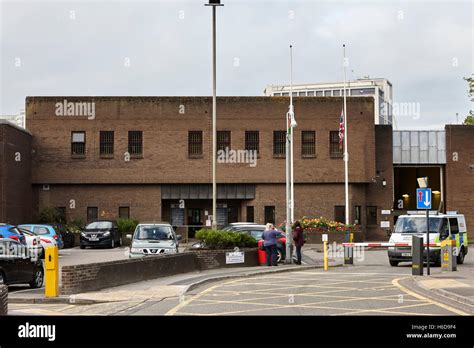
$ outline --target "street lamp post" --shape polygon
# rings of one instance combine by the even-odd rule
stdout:
[[[217,207],[217,200],[216,177],[216,166],[217,148],[216,139],[217,135],[216,126],[216,6],[225,6],[219,2],[221,0],[209,0],[209,3],[204,5],[212,7],[212,73],[212,89],[213,93],[212,106],[212,229],[215,230],[217,229]]]

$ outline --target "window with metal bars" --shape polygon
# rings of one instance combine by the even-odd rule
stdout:
[[[230,151],[231,143],[231,132],[229,131],[217,131],[217,151],[222,150],[226,151],[224,150],[228,147]]]
[[[245,150],[250,151],[256,151],[257,155],[259,154],[259,131],[246,131],[245,134]]]
[[[114,132],[112,131],[100,131],[100,156],[103,157],[113,157],[114,151]]]
[[[274,131],[273,134],[273,156],[276,157],[286,157],[286,131]]]
[[[84,131],[75,131],[71,133],[71,154],[72,156],[77,158],[81,158],[85,157],[86,141],[86,135]]]
[[[302,147],[301,149],[302,157],[308,158],[312,157],[316,157],[316,150],[315,146],[316,136],[316,132],[314,131],[302,131],[301,135]]]
[[[143,132],[141,131],[129,131],[128,134],[128,151],[131,156],[140,157],[142,156],[143,152]]]
[[[330,157],[333,158],[339,158],[343,157],[343,153],[342,146],[340,146],[339,131],[330,131],[329,138],[329,143]]]
[[[203,156],[202,137],[202,131],[189,131],[188,134],[188,154],[189,158],[200,158]]]

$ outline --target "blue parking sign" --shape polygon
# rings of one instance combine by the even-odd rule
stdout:
[[[416,190],[417,208],[418,209],[431,209],[431,199],[432,197],[431,188],[421,188]]]

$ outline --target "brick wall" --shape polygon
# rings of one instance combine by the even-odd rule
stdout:
[[[61,274],[61,294],[68,295],[111,287],[178,274],[221,267],[231,267],[254,266],[258,266],[258,257],[256,249],[247,249],[245,252],[245,264],[238,264],[226,265],[225,260],[225,255],[226,251],[197,251],[137,259],[124,260],[62,267]]]
[[[26,101],[26,117],[29,128],[33,135],[34,162],[33,182],[38,184],[49,183],[125,183],[129,184],[188,183],[209,183],[211,179],[210,138],[211,98],[201,97],[29,97]],[[231,149],[244,149],[245,130],[260,130],[260,156],[257,167],[252,168],[247,164],[218,164],[219,182],[232,183],[283,183],[285,179],[284,159],[273,157],[273,130],[286,130],[285,116],[288,106],[288,98],[268,97],[219,97],[218,102],[218,130],[231,130]],[[294,98],[298,127],[295,132],[295,179],[297,183],[326,182],[344,182],[344,167],[341,159],[332,159],[329,155],[329,130],[337,131],[342,102],[340,98]],[[369,182],[375,167],[373,97],[348,98],[349,117],[356,126],[351,129],[351,182]],[[96,117],[92,121],[84,117],[55,115],[55,104],[65,99],[72,101],[96,102]],[[129,130],[143,130],[143,158],[124,161]],[[99,134],[101,130],[113,130],[115,134],[115,154],[113,159],[101,159],[99,155]],[[188,130],[203,130],[203,157],[199,159],[188,159]],[[301,158],[301,130],[316,130],[316,158]],[[86,159],[71,159],[71,131],[86,131]]]
[[[473,197],[474,187],[474,148],[472,144],[472,139],[474,139],[474,125],[446,125],[446,157],[447,161],[446,168],[446,210],[457,211],[465,215],[468,231],[468,237],[474,238],[474,201]]]
[[[0,285],[0,316],[3,315],[7,315],[8,313],[8,287],[4,285]]]
[[[7,223],[17,224],[29,221],[32,217],[33,206],[32,201],[31,178],[31,135],[26,131],[8,123],[0,122],[0,222]]]
[[[393,206],[393,192],[394,188],[393,167],[393,156],[392,137],[393,135],[392,126],[388,125],[375,125],[376,170],[376,174],[373,182],[367,185],[366,193],[367,197],[366,206],[377,206],[377,225],[371,226],[366,226],[366,239],[373,241],[381,241],[388,240],[387,230],[380,227],[381,221],[386,220],[390,222],[390,226],[393,227],[393,215],[381,215],[382,210],[392,210]],[[363,208],[363,219],[366,220],[366,210]],[[382,184],[384,178],[387,183],[385,187]]]

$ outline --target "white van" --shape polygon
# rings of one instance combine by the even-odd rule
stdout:
[[[429,234],[430,244],[439,243],[446,239],[451,239],[456,241],[456,255],[458,264],[463,264],[465,256],[468,252],[468,247],[467,228],[464,215],[455,213],[449,213],[447,214],[430,214],[429,219],[430,230]],[[423,243],[426,243],[426,213],[420,210],[419,214],[399,215],[389,242],[392,243],[411,243],[413,235],[423,237]],[[399,262],[412,261],[411,247],[388,247],[388,257],[391,266],[397,266]],[[441,247],[430,247],[430,262],[434,262],[437,266],[441,265]],[[426,258],[426,248],[425,250],[425,260]]]

